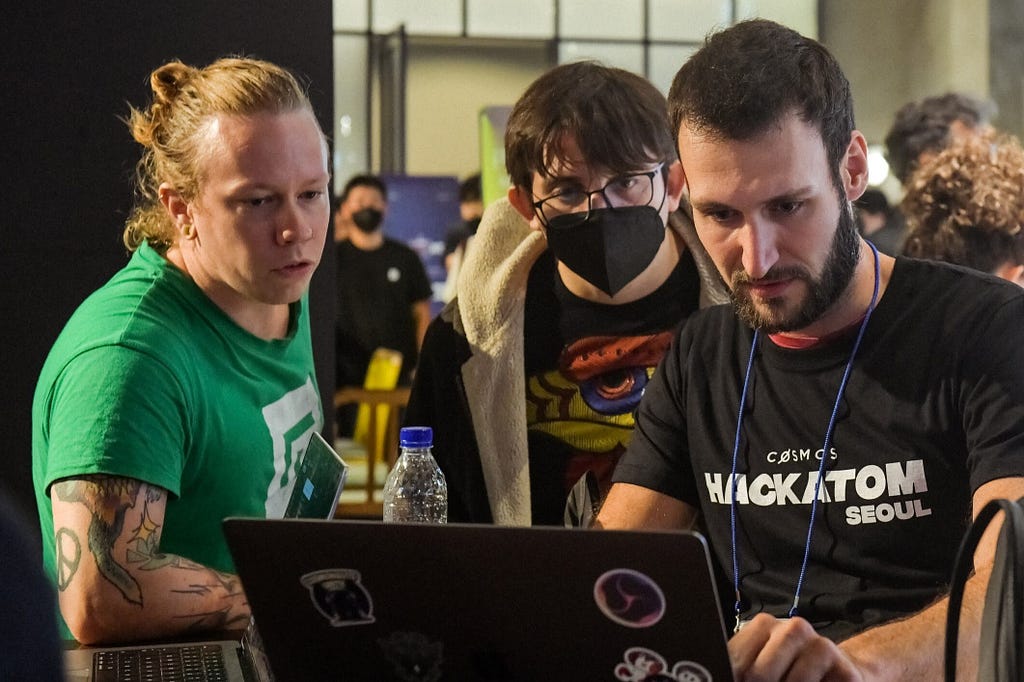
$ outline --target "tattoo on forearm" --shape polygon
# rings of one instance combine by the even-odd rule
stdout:
[[[141,564],[140,568],[147,570],[158,568],[169,563],[162,560],[165,556],[158,552],[160,533],[160,527],[149,514],[149,507],[150,497],[148,494],[143,506],[140,523],[133,531],[132,537],[128,540],[127,561],[132,564]]]
[[[244,596],[240,580],[235,575],[209,570],[212,583],[194,583],[187,589],[177,591],[184,594],[211,595],[219,596],[227,604],[224,608],[209,612],[180,617],[197,619],[189,626],[189,630],[229,629],[238,626],[243,626],[248,620],[248,603]]]
[[[176,590],[179,592],[193,594],[219,594],[226,598],[231,598],[243,594],[240,581],[236,576],[207,569],[213,582],[204,583],[194,583],[189,585],[188,589]]]
[[[248,612],[231,615],[232,609],[227,608],[217,611],[200,614],[191,614],[187,616],[179,616],[183,619],[188,618],[196,620],[187,626],[185,632],[190,634],[218,630],[228,630],[242,627],[247,624],[249,617]]]
[[[63,592],[70,584],[80,565],[81,555],[81,544],[76,534],[68,528],[61,528],[56,531],[55,537],[56,559],[56,580],[59,591]]]
[[[142,484],[134,480],[115,477],[94,477],[84,481],[78,480],[59,482],[53,486],[53,491],[62,501],[80,503],[86,506],[92,516],[88,530],[88,546],[95,558],[101,575],[119,590],[129,602],[142,605],[142,596],[140,586],[122,565],[113,558],[113,546],[123,529],[125,515],[128,509],[134,508]]]
[[[143,606],[142,588],[127,569],[150,571],[165,568],[171,568],[194,572],[196,577],[184,588],[173,591],[183,596],[193,595],[200,601],[215,601],[219,606],[201,613],[190,612],[174,617],[190,621],[186,630],[195,631],[243,627],[249,617],[248,606],[240,581],[235,575],[218,572],[178,555],[160,553],[159,547],[162,528],[150,513],[150,504],[159,501],[164,493],[161,489],[129,479],[114,477],[93,476],[88,478],[57,482],[52,488],[54,496],[65,502],[80,503],[89,510],[91,517],[87,533],[89,549],[95,558],[101,575],[118,589],[129,602]],[[61,591],[67,589],[80,567],[82,552],[81,539],[71,528],[56,529],[57,581]],[[127,533],[127,547],[123,562],[114,559],[114,546],[124,531],[127,512],[140,504],[142,508],[139,523]]]
[[[186,570],[208,570],[202,565],[180,556],[171,554],[165,554],[158,551],[160,526],[153,521],[148,511],[149,502],[160,497],[153,498],[147,495],[147,500],[143,508],[142,516],[139,526],[133,530],[133,534],[128,543],[127,561],[132,564],[138,564],[139,570],[155,570],[166,567],[176,568]]]

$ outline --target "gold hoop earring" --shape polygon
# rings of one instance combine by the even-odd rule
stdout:
[[[194,233],[194,225],[191,223],[184,223],[181,227],[182,236],[187,239],[191,239]]]

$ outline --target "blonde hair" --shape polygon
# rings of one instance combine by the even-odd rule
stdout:
[[[942,151],[915,171],[900,206],[907,220],[908,235],[904,250],[907,255],[946,261],[990,273],[1006,263],[1024,264],[1024,149],[1014,136],[990,134],[967,138]]]
[[[136,168],[136,204],[125,225],[123,240],[129,250],[134,251],[145,241],[162,254],[176,241],[174,225],[160,201],[158,191],[162,182],[170,183],[188,202],[198,196],[202,177],[203,145],[206,126],[213,117],[223,114],[244,116],[260,113],[283,113],[312,108],[304,88],[289,71],[270,62],[240,57],[229,57],[218,60],[203,68],[194,68],[174,59],[151,72],[150,83],[154,99],[145,111],[132,107],[126,121],[135,140],[145,148]]]

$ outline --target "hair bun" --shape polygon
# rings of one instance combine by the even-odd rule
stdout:
[[[196,73],[196,69],[176,60],[168,63],[157,69],[151,75],[151,87],[154,94],[154,104],[169,104],[175,100]]]

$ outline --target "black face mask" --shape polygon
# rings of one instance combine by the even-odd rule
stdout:
[[[351,217],[353,222],[359,230],[365,233],[372,233],[379,227],[383,219],[383,213],[376,209],[370,208],[366,208],[353,213]]]
[[[548,222],[546,231],[548,244],[555,257],[575,273],[610,296],[614,295],[643,272],[653,260],[665,237],[666,227],[658,210],[652,206],[633,206],[613,209],[609,208],[590,211],[589,218],[580,223],[580,213],[557,216]]]

